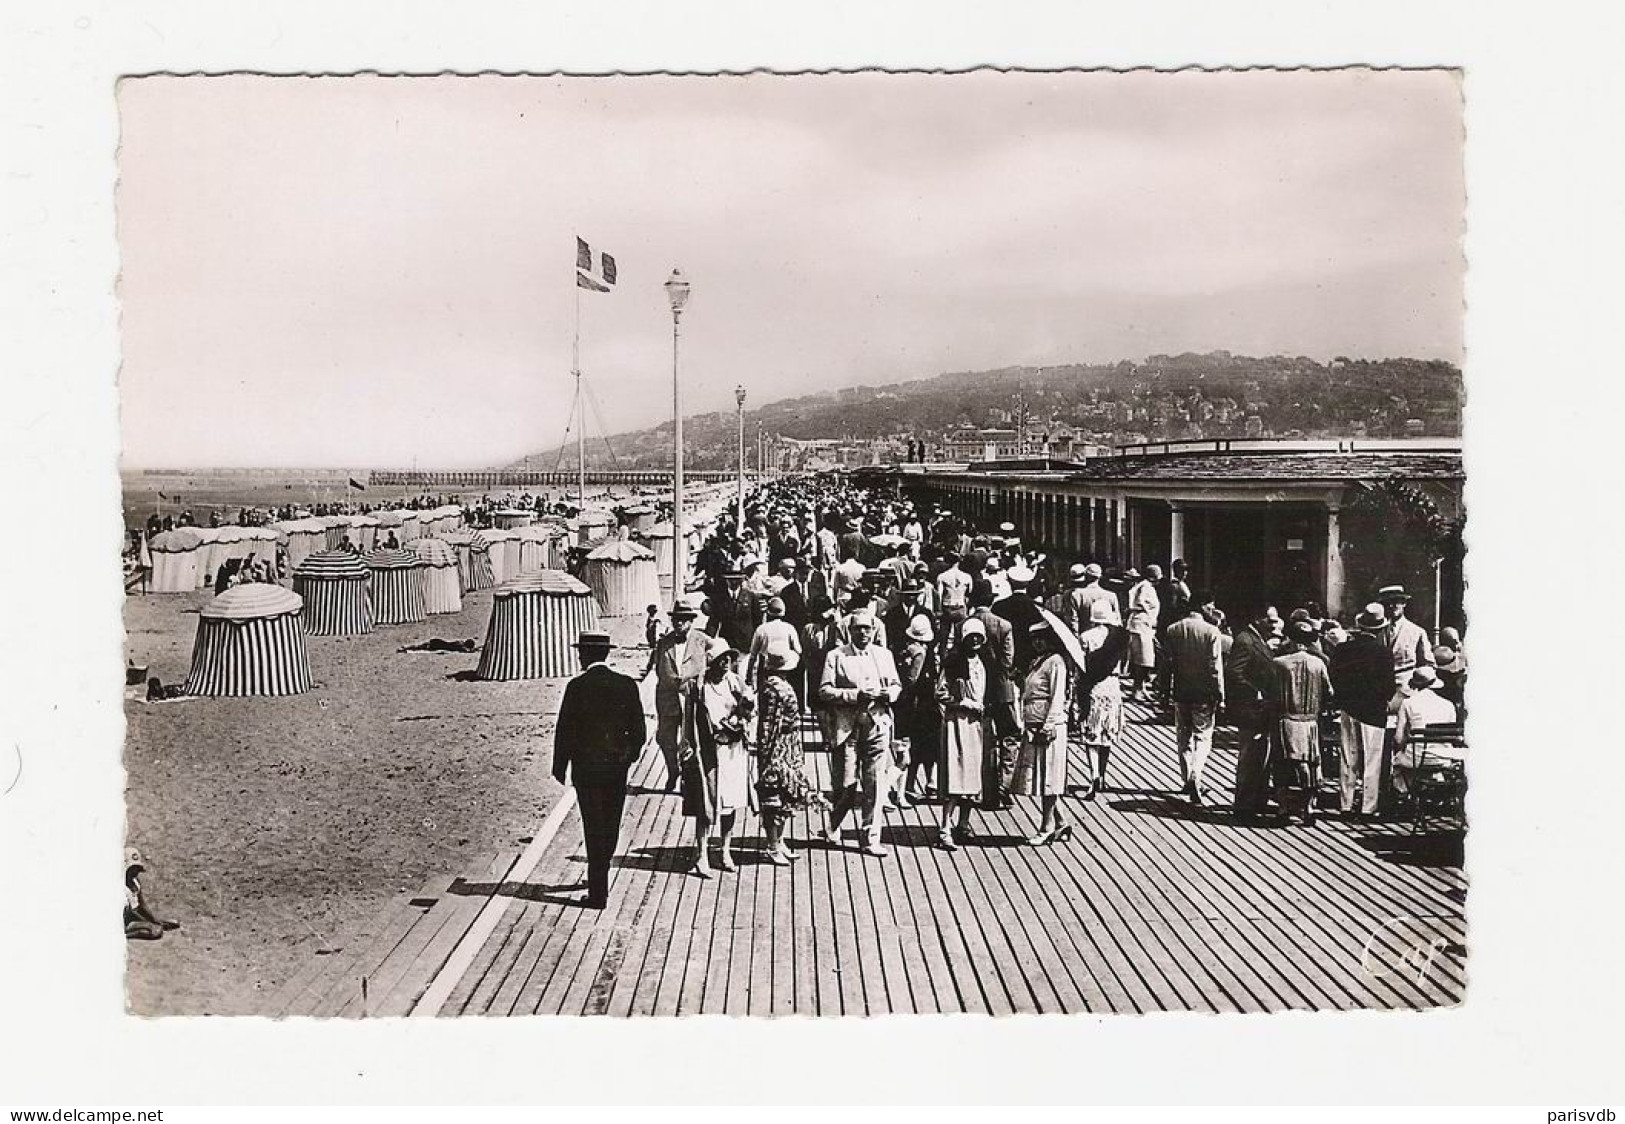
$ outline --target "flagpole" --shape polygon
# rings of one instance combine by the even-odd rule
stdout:
[[[576,415],[578,446],[578,473],[577,504],[578,510],[584,509],[585,483],[585,411],[582,393],[579,352],[581,289],[578,282],[574,287],[575,299],[574,326],[572,350],[572,367],[575,379]]]

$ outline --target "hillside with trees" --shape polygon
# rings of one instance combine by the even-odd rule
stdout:
[[[1029,433],[1066,429],[1081,442],[1108,445],[1134,441],[1247,436],[1308,437],[1460,436],[1463,387],[1460,369],[1446,362],[1408,359],[1361,360],[1339,357],[1326,364],[1306,357],[1245,357],[1220,351],[1203,354],[1159,355],[1107,365],[1068,365],[951,373],[909,382],[849,388],[769,403],[746,411],[747,444],[753,449],[757,423],[766,435],[803,440],[831,440],[878,450],[882,459],[901,459],[908,440],[924,441],[929,451],[957,430],[1024,426]],[[685,418],[686,463],[697,469],[730,467],[734,459],[735,414],[722,412]],[[671,424],[610,437],[614,462],[623,468],[663,468],[670,464]],[[574,448],[536,453],[511,466],[546,469],[573,465]],[[612,467],[612,455],[602,440],[588,443],[589,467]]]

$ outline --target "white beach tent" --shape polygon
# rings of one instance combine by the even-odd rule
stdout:
[[[502,509],[493,513],[492,520],[495,527],[501,529],[516,529],[531,525],[534,521],[534,512],[521,509]]]
[[[594,595],[601,613],[608,616],[619,616],[643,612],[648,604],[659,604],[662,600],[653,552],[633,542],[618,539],[604,542],[589,553],[586,560],[586,580]]]
[[[198,569],[201,554],[202,540],[193,529],[183,527],[161,533],[152,537],[148,544],[153,566],[149,582],[149,590],[156,593],[189,592],[199,589]]]

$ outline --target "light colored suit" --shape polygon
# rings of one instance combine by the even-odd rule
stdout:
[[[837,796],[831,826],[837,828],[847,809],[855,805],[859,810],[861,827],[871,834],[871,843],[877,843],[880,825],[880,801],[887,787],[885,776],[893,732],[892,706],[901,697],[902,685],[891,652],[874,640],[861,650],[849,642],[833,649],[825,660],[818,697],[826,704],[829,722],[832,786]],[[861,698],[863,691],[881,692],[880,699]]]

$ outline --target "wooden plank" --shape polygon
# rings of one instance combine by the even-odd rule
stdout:
[[[653,892],[637,919],[642,945],[631,952],[610,996],[605,1012],[612,1016],[652,1013],[652,1002],[670,943],[672,916],[685,879],[676,872],[650,870],[649,875]],[[680,813],[680,799],[674,796],[652,798],[660,801],[661,809],[646,838],[627,852],[628,856],[639,847],[651,856],[664,855],[678,845],[678,832],[685,822]]]
[[[1271,845],[1266,846],[1257,829],[1241,828],[1227,834],[1231,846],[1210,857],[1210,861],[1229,864],[1247,884],[1268,892],[1275,900],[1287,904],[1288,915],[1301,919],[1294,932],[1309,940],[1314,951],[1300,954],[1306,959],[1347,958],[1349,942],[1376,924],[1365,903],[1329,889],[1346,877],[1346,866],[1328,865],[1315,871],[1313,853],[1303,851],[1293,838],[1319,829],[1293,828],[1269,832]],[[1378,984],[1373,1006],[1417,1006],[1417,995],[1400,982]],[[1378,939],[1379,946],[1389,943],[1385,934]],[[1286,897],[1287,893],[1299,895],[1294,900]]]
[[[732,1014],[727,1005],[730,972],[737,947],[736,910],[740,894],[741,878],[739,873],[728,874],[717,867],[714,881],[716,885],[716,901],[712,924],[711,941],[703,975],[703,986],[698,1012],[702,1014]],[[745,955],[748,965],[748,938]]]
[[[928,837],[921,831],[913,808],[898,812],[894,818],[899,831],[910,836],[910,841],[901,842],[893,848],[894,861],[886,862],[878,872],[878,880],[872,880],[883,896],[883,902],[877,902],[876,907],[893,929],[912,1010],[922,1014],[940,1014],[932,968],[928,962],[926,945],[914,916],[907,886],[908,875],[919,870],[915,851],[921,848],[917,845]]]
[[[660,800],[640,793],[629,797],[624,812],[616,862],[611,867],[608,905],[592,921],[590,932],[578,963],[560,1001],[560,1014],[602,1013],[647,900],[652,886],[652,872],[624,865],[617,861],[646,836],[661,807]],[[646,753],[633,775],[639,789],[645,788],[653,755]]]
[[[889,852],[885,858],[864,855],[860,850],[852,853],[848,870],[851,887],[855,933],[857,940],[860,974],[864,983],[865,1011],[870,1015],[910,1011],[906,981],[901,979],[901,964],[895,962],[894,937],[885,928],[877,911],[871,883],[882,876],[877,867],[895,862],[895,854]],[[885,812],[876,831],[884,832]]]
[[[972,1009],[986,1011],[979,990],[968,980],[976,1001],[969,1007],[962,996],[948,953],[949,943],[930,901],[931,870],[926,863],[932,848],[928,845],[908,849],[905,862],[898,863],[896,881],[892,891],[894,905],[913,932],[913,945],[925,975],[925,985],[916,996],[922,1000],[929,995],[928,1012],[959,1013]],[[920,840],[934,839],[938,829],[934,816],[941,813],[934,805],[914,805],[904,818]],[[955,958],[968,962],[962,943]]]
[[[837,937],[834,916],[834,900],[831,852],[822,844],[812,843],[804,854],[802,867],[806,874],[807,906],[811,926],[803,941],[810,952],[809,957],[814,986],[812,1012],[824,1016],[840,1016],[844,1012]],[[807,758],[812,774],[821,791],[829,791],[827,757],[821,753]],[[805,818],[805,838],[812,841],[823,826],[823,817],[809,813]]]
[[[494,896],[490,893],[462,894],[450,892],[458,886],[455,879],[433,909],[443,915],[440,929],[402,969],[397,980],[386,992],[374,991],[375,1002],[370,1014],[382,1017],[394,1017],[407,1015],[469,930],[485,905]],[[521,856],[520,849],[511,849],[505,852],[488,854],[470,864],[463,880],[499,889]]]
[[[959,992],[962,1001],[969,1007],[979,1006],[989,1014],[1002,1015],[1014,1013],[1019,1008],[996,961],[996,945],[985,922],[985,906],[980,910],[965,892],[962,868],[968,847],[952,854],[932,849],[928,862],[935,876],[937,894],[933,895],[933,911],[940,926],[949,927],[962,938],[969,960],[973,987],[969,987],[961,977]]]

